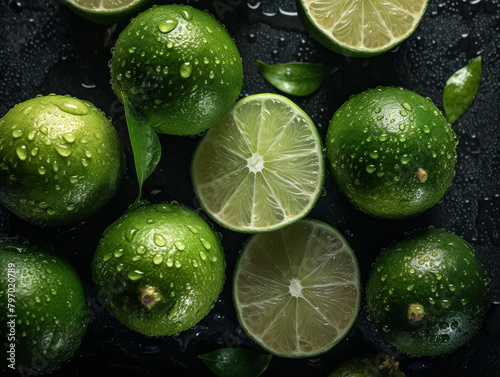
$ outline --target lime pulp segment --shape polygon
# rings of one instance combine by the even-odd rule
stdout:
[[[429,0],[301,0],[309,18],[318,29],[335,43],[349,50],[364,51],[369,53],[379,51],[383,51],[399,43],[411,34],[418,24],[426,9]]]
[[[208,131],[194,155],[192,173],[195,190],[202,206],[212,218],[227,228],[244,232],[268,231],[282,227],[305,216],[313,207],[321,191],[324,180],[324,161],[322,153],[322,144],[316,128],[308,116],[291,101],[282,96],[270,94],[261,94],[248,97],[238,102],[232,112],[213,128]]]
[[[233,289],[235,305],[241,325],[253,340],[271,353],[284,357],[308,357],[326,352],[344,337],[352,325],[357,315],[360,299],[359,269],[356,256],[342,235],[333,227],[318,221],[306,219],[276,231],[254,235],[246,245],[238,261],[236,268]]]
[[[131,7],[144,0],[66,0],[74,6],[83,10],[90,10],[98,12],[101,11],[105,12],[106,11],[116,10],[117,11],[121,9]]]

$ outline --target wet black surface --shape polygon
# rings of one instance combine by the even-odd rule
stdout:
[[[239,47],[244,63],[244,83],[242,95],[276,91],[259,74],[255,61],[259,59],[267,63],[306,61],[341,67],[315,94],[304,98],[289,97],[310,115],[324,139],[329,121],[335,111],[350,95],[378,85],[401,85],[433,100],[440,109],[442,88],[450,75],[480,53],[483,58],[483,73],[481,85],[473,105],[453,126],[460,140],[455,178],[442,203],[412,219],[395,221],[375,219],[358,211],[338,192],[331,177],[327,177],[324,194],[309,216],[331,223],[344,234],[358,256],[364,286],[371,265],[380,250],[407,232],[432,225],[457,233],[472,244],[491,277],[491,312],[483,328],[473,340],[453,353],[433,358],[426,357],[412,358],[401,354],[372,331],[364,308],[347,337],[328,353],[312,359],[290,360],[274,357],[265,376],[325,376],[345,359],[367,352],[386,351],[395,356],[408,376],[500,376],[500,252],[499,248],[500,160],[500,4],[498,0],[431,0],[426,14],[416,32],[396,49],[381,56],[364,59],[349,59],[325,49],[306,33],[295,15],[295,3],[291,0],[230,0],[186,1],[178,2],[209,10],[224,23]],[[209,375],[208,371],[197,355],[217,348],[237,346],[258,348],[239,327],[231,298],[231,281],[236,257],[247,236],[217,228],[222,234],[227,263],[227,283],[213,311],[194,328],[174,337],[148,338],[125,328],[107,313],[98,300],[90,277],[90,265],[96,245],[104,229],[124,212],[135,197],[136,187],[123,109],[110,88],[108,62],[111,56],[110,50],[124,24],[113,29],[93,24],[75,15],[55,0],[0,0],[0,117],[15,104],[41,94],[69,94],[92,102],[111,117],[128,152],[128,173],[117,196],[101,212],[76,227],[43,229],[24,223],[0,207],[0,234],[20,237],[44,244],[53,244],[55,252],[72,262],[82,277],[88,292],[92,311],[92,320],[79,352],[52,375],[57,376],[90,376],[113,372],[120,376],[188,376]],[[200,138],[162,135],[163,157],[155,173],[145,186],[145,198],[155,202],[176,200],[195,209],[199,207],[192,189],[189,174],[191,154]]]

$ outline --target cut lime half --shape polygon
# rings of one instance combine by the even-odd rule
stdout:
[[[293,102],[283,96],[272,94],[258,94],[240,100],[229,115],[206,133],[193,156],[192,175],[194,189],[202,207],[212,218],[223,226],[236,231],[252,233],[274,230],[287,225],[305,216],[313,207],[321,192],[324,181],[324,160],[322,152],[322,143],[317,130],[310,118]]]
[[[355,254],[342,235],[334,228],[327,224],[311,219],[305,219],[276,231],[254,235],[245,246],[238,260],[234,274],[233,291],[234,301],[241,326],[254,341],[269,352],[279,356],[293,358],[314,356],[326,352],[339,342],[347,333],[354,322],[360,306],[360,276],[358,264]]]
[[[128,17],[130,17],[142,10],[152,1],[150,0],[64,0],[69,7],[76,13],[89,20],[101,24],[112,24]]]
[[[317,40],[328,48],[342,55],[358,57],[365,57],[380,54],[392,48],[410,36],[416,28],[425,12],[429,0],[297,0],[298,11],[307,29]]]

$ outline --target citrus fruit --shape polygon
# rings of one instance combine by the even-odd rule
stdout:
[[[63,0],[68,7],[77,14],[95,23],[109,25],[133,16],[146,7],[153,1],[150,0]]]
[[[0,265],[2,269],[0,276],[0,330],[2,355],[6,355],[7,360],[3,359],[1,368],[13,372],[14,368],[20,375],[36,375],[50,372],[74,354],[79,346],[84,335],[89,321],[89,312],[85,292],[79,277],[70,265],[55,255],[20,242],[2,238],[0,242]]]
[[[418,214],[430,208],[440,201],[453,180],[456,160],[456,135],[442,114],[428,98],[424,98],[407,89],[394,87],[377,87],[353,96],[337,110],[330,123],[326,139],[327,154],[333,176],[340,190],[361,210],[374,216],[386,218],[403,218]]]
[[[193,156],[192,169],[192,178],[195,191],[201,205],[212,218],[225,227],[239,232],[255,232],[270,231],[287,225],[305,216],[312,208],[320,195],[324,180],[324,161],[322,153],[322,143],[317,130],[310,118],[296,105],[285,97],[272,94],[258,94],[240,100],[229,115],[222,120],[204,136]]]
[[[343,363],[336,369],[327,376],[329,377],[405,377],[405,375],[399,368],[399,362],[396,362],[393,357],[382,353],[375,355],[369,355],[357,357],[348,360]]]
[[[241,90],[243,76],[241,59],[236,45],[223,26],[211,14],[188,6],[178,5],[154,6],[135,18],[120,35],[117,41],[110,64],[113,90],[122,102],[127,101],[139,114],[143,116],[151,127],[161,133],[180,135],[199,133],[214,125],[231,110]]]
[[[356,57],[367,57],[380,54],[396,46],[410,36],[417,27],[426,10],[429,0],[359,0],[355,1],[337,0],[297,0],[298,13],[306,28],[315,39],[326,47],[342,55]]]
[[[115,193],[120,182],[124,163],[124,157],[121,144],[116,131],[104,113],[95,107],[92,103],[67,96],[50,95],[37,97],[16,105],[0,121],[0,202],[16,215],[26,221],[42,226],[57,226],[75,223],[88,217],[100,209]]]
[[[489,305],[488,279],[471,245],[460,236],[441,229],[425,229],[412,234],[406,239],[394,244],[382,252],[373,266],[366,287],[367,307],[373,322],[380,333],[386,337],[388,341],[401,350],[412,355],[432,356],[450,352],[461,346],[471,339],[482,325]]]
[[[274,232],[260,233],[252,236],[243,249],[236,266],[234,275],[233,294],[236,309],[241,326],[254,341],[269,352],[279,356],[292,358],[313,356],[326,352],[339,342],[349,331],[357,315],[360,303],[360,293],[359,270],[356,256],[342,235],[334,228],[327,224],[311,219],[304,219]]]
[[[122,216],[106,230],[98,246],[93,263],[93,279],[103,300],[111,314],[132,330],[151,336],[172,335],[188,329],[197,323],[208,314],[222,289],[225,278],[225,261],[220,241],[210,226],[196,213],[179,205],[162,203],[140,207]]]

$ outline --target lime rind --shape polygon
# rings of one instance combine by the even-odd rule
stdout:
[[[310,34],[321,44],[339,54],[352,57],[368,57],[381,54],[393,48],[409,37],[418,26],[427,8],[429,0],[425,0],[355,1],[349,3],[319,0],[296,0],[299,17]],[[371,22],[363,26],[359,24],[365,22],[365,15],[369,11],[373,16]],[[342,13],[342,17],[335,17],[335,6],[337,11]],[[311,3],[316,3],[316,10],[311,10]],[[322,18],[323,24],[321,26],[315,18]],[[355,24],[357,18],[359,22]],[[396,18],[399,22],[394,22]]]
[[[244,246],[236,265],[233,280],[233,299],[239,322],[243,329],[250,338],[267,351],[277,356],[287,358],[300,358],[317,356],[328,351],[340,342],[345,337],[352,327],[359,312],[361,296],[360,271],[358,262],[355,254],[341,233],[330,225],[314,219],[307,218],[299,221],[286,228],[280,229],[273,233],[281,233],[284,242],[286,237],[283,232],[289,231],[287,236],[292,236],[289,245],[297,246],[301,233],[294,228],[300,226],[308,226],[314,228],[309,234],[309,241],[321,239],[327,243],[332,242],[342,245],[336,249],[338,254],[344,251],[349,257],[349,262],[353,270],[351,279],[341,279],[345,285],[353,287],[357,293],[355,301],[350,303],[354,310],[351,313],[345,326],[323,346],[306,352],[302,351],[294,352],[281,352],[264,340],[262,336],[256,334],[250,329],[242,308],[247,305],[242,304],[239,295],[240,286],[238,282],[244,263],[257,264],[267,270],[259,275],[251,275],[251,283],[253,287],[260,281],[260,285],[272,282],[272,276],[287,274],[288,270],[298,260],[292,256],[284,259],[285,265],[278,265],[277,271],[272,271],[274,265],[267,260],[264,266],[261,258],[247,256],[250,251],[262,237],[273,237],[272,233],[260,233],[250,238]],[[289,303],[291,298],[290,287],[281,286],[277,289],[282,291],[273,300],[265,299],[265,294],[258,296],[259,314],[263,312],[262,305],[272,301],[274,308],[271,313],[281,318],[280,322],[286,324],[285,318],[295,316],[295,330],[297,335],[300,327],[304,328],[307,319],[325,321],[325,317],[317,316],[318,312],[298,318],[296,313],[281,302],[289,296]],[[331,266],[322,264],[309,271],[309,275],[319,272],[332,272]],[[326,338],[331,334],[324,325],[320,331],[311,331],[313,336]],[[260,317],[253,320],[260,322],[263,327],[274,325],[272,321]],[[304,258],[300,264],[299,270],[306,264],[312,262],[318,264],[318,258]],[[317,229],[330,233],[326,240],[317,236]],[[330,297],[324,296],[322,306],[325,302],[330,304],[335,301]],[[301,306],[297,304],[297,309],[308,305],[307,296]],[[325,295],[326,288],[322,286],[318,296]],[[328,310],[328,313],[338,314],[345,311]],[[276,339],[275,344],[283,345],[283,339]],[[288,278],[300,275],[300,271],[295,270],[299,275],[287,275]],[[300,343],[297,338],[296,346],[300,349]],[[303,289],[312,288],[305,283]],[[327,250],[328,244],[324,244],[325,248],[323,251]],[[307,277],[300,282],[307,282]],[[270,258],[270,252],[265,258]],[[274,246],[272,251],[278,250]],[[267,339],[274,339],[274,335]],[[326,275],[321,275],[323,280]],[[307,251],[312,250],[308,246]],[[282,306],[286,307],[284,311]]]
[[[194,189],[202,208],[212,219],[225,228],[235,231],[245,233],[267,232],[281,228],[306,216],[312,209],[320,196],[325,177],[325,166],[322,141],[317,130],[309,116],[289,99],[280,95],[264,93],[250,96],[239,101],[230,113],[217,125],[209,130],[198,146],[193,156],[191,173]],[[262,114],[266,114],[269,126],[252,129],[251,124],[267,122]],[[262,104],[271,102],[280,104],[271,111]],[[246,111],[251,106],[260,107],[260,111]],[[294,132],[288,135],[287,129],[294,128]],[[314,170],[307,162],[312,159]],[[234,218],[238,218],[239,223],[235,223]]]

